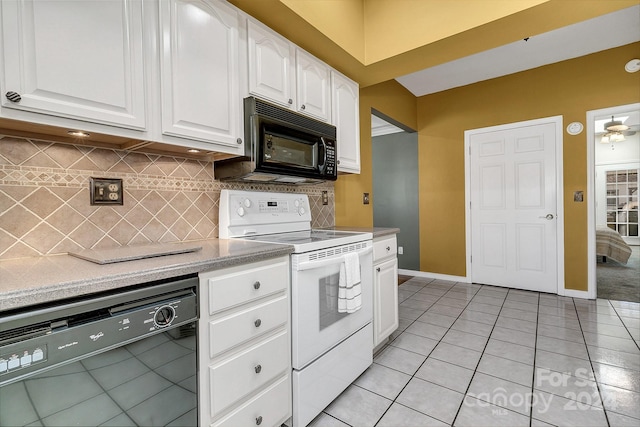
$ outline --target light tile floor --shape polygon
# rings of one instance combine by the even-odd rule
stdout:
[[[377,354],[372,365],[312,422],[313,427],[336,426],[391,426],[395,427],[436,426],[640,426],[640,304],[605,300],[585,300],[527,291],[419,278],[413,278],[399,286],[400,324],[389,345]]]

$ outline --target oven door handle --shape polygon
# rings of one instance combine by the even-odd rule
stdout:
[[[303,271],[342,263],[344,262],[344,257],[336,257],[334,258],[325,259],[317,261],[307,261],[299,263],[296,267],[296,271]],[[370,246],[368,248],[361,250],[357,252],[358,256],[362,256],[371,253],[374,247]]]

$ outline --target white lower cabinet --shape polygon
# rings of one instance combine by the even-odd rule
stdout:
[[[291,340],[290,335],[289,256],[202,273],[200,277],[199,364],[199,418],[201,426],[237,426],[241,425],[278,426],[291,417],[292,409],[291,380]]]
[[[374,350],[397,329],[399,324],[398,309],[398,277],[397,244],[396,235],[390,237],[386,236],[378,239],[374,239],[373,247],[374,289],[374,313],[373,317],[374,333]]]

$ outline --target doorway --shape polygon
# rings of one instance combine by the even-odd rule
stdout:
[[[373,223],[374,227],[386,227],[399,228],[401,232],[397,234],[398,250],[398,267],[405,274],[420,270],[419,219],[418,190],[419,179],[418,168],[418,141],[417,132],[410,130],[381,113],[374,110],[372,116],[372,183]]]
[[[640,171],[640,104],[631,104],[587,112],[588,176],[587,198],[588,202],[588,290],[589,298],[601,298],[624,301],[640,302],[640,285],[637,279],[640,275],[640,237],[638,231],[638,178]],[[620,133],[616,134],[616,128]]]
[[[468,272],[471,282],[544,292],[563,293],[563,260],[562,149],[562,117],[557,116],[549,118],[465,131],[466,158],[467,234]]]

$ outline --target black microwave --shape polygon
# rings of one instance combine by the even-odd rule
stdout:
[[[253,181],[294,184],[308,184],[337,179],[337,166],[336,127],[327,123],[322,122],[254,97],[244,98],[244,110],[245,152],[243,157],[222,160],[214,162],[214,174],[217,179],[239,181]]]

